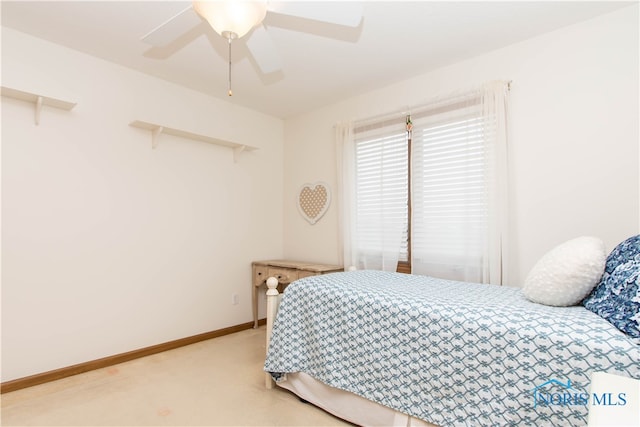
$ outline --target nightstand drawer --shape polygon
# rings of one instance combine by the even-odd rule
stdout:
[[[253,282],[255,286],[259,286],[267,280],[269,276],[268,273],[268,267],[264,266],[255,266],[253,267],[254,279],[253,277],[254,282]]]
[[[279,283],[283,284],[287,284],[298,279],[298,270],[279,268],[268,268],[268,277],[275,277]]]
[[[319,274],[320,273],[310,271],[300,270],[298,273],[298,279],[301,279],[305,277],[314,276]]]

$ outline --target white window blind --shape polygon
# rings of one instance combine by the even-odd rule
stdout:
[[[414,272],[452,279],[482,282],[483,255],[485,251],[487,231],[486,162],[483,120],[479,97],[413,116],[412,167],[412,264]]]
[[[398,114],[356,123],[341,124],[337,129],[337,138],[343,153],[339,160],[343,189],[344,265],[387,270],[407,267],[397,262],[407,260],[412,273],[463,281],[500,284],[506,282],[505,266],[507,250],[508,177],[507,122],[509,81],[494,81],[484,84],[475,92],[430,104],[411,112],[411,126],[407,126],[406,116]]]
[[[394,271],[398,260],[408,261],[407,234],[408,206],[408,146],[407,135],[403,121],[401,119],[388,122],[378,123],[368,126],[359,126],[354,129],[355,157],[355,227],[356,231],[355,238],[358,251],[360,268],[381,268],[385,265],[392,265]]]
[[[362,267],[369,268],[383,262],[380,258],[389,257],[391,249],[397,252],[397,261],[411,261],[412,269],[415,273],[460,280],[480,281],[487,233],[486,166],[483,121],[478,97],[474,97],[431,107],[415,113],[411,116],[413,127],[410,139],[402,116],[366,126],[358,126],[354,129],[356,182],[356,242],[359,253],[364,254]],[[409,177],[409,158],[411,158],[411,177]],[[411,207],[409,207],[409,188],[411,188]]]

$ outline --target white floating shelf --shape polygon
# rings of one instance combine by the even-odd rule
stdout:
[[[151,135],[152,149],[157,146],[160,134],[164,133],[170,135],[214,144],[228,147],[234,149],[234,161],[238,161],[238,156],[244,151],[249,151],[256,150],[257,147],[236,143],[215,138],[178,129],[164,126],[144,121],[135,120],[129,124],[131,126],[151,131]]]
[[[35,104],[35,124],[38,125],[40,121],[40,116],[43,104],[44,105],[69,111],[75,107],[76,103],[32,93],[3,86],[2,85],[0,95],[24,101],[30,102]]]

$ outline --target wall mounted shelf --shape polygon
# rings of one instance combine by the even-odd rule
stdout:
[[[215,138],[178,129],[144,121],[136,120],[128,124],[131,126],[151,131],[151,135],[152,149],[157,146],[160,134],[164,133],[170,135],[189,139],[228,147],[233,149],[234,153],[234,161],[237,162],[240,154],[244,151],[249,151],[256,150],[257,147],[236,143]]]
[[[12,98],[33,103],[35,104],[35,124],[39,125],[42,106],[49,106],[69,111],[75,107],[77,103],[45,96],[8,87],[2,86],[0,94],[3,96]]]

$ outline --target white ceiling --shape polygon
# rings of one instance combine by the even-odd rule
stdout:
[[[346,28],[299,18],[268,14],[264,22],[280,56],[282,71],[262,75],[247,51],[244,38],[233,42],[232,97],[227,98],[227,41],[218,35],[204,22],[164,49],[152,49],[139,38],[190,4],[183,1],[47,1],[39,2],[2,0],[2,25],[30,34],[277,117],[286,118],[471,57],[638,2],[588,1],[518,1],[502,2],[368,1],[364,3],[364,16],[358,28]],[[323,2],[323,8],[339,8],[342,2]],[[170,53],[166,59],[153,58]]]

